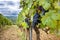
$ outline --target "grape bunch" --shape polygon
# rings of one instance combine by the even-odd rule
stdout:
[[[28,15],[24,15],[26,16],[25,21],[28,25],[29,27],[30,25],[30,20],[29,13]]]
[[[29,27],[30,23],[30,21],[29,23],[30,18],[26,18],[25,21],[28,25]]]
[[[35,26],[39,24],[37,23],[41,23],[41,20],[38,19],[41,19],[41,17],[38,11],[40,10],[42,13],[42,15],[45,15],[45,12],[48,12],[48,10],[46,11],[42,6],[38,6],[37,9],[37,10],[34,16],[33,17],[33,24],[32,22],[33,27],[37,27]]]
[[[32,27],[36,27],[36,25],[39,25],[37,24],[42,22],[38,19],[42,16],[39,15],[39,13],[36,13],[33,18]]]

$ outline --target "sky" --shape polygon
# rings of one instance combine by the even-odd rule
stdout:
[[[19,0],[0,0],[0,13],[4,15],[5,16],[17,16],[21,9],[19,9],[19,4],[20,6]]]

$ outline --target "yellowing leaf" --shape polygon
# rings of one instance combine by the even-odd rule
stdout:
[[[60,9],[60,7],[59,3],[55,1],[53,4],[55,8],[56,9]]]
[[[26,22],[22,22],[21,25],[22,25],[24,29],[28,28],[28,26]]]

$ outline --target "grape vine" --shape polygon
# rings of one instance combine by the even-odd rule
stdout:
[[[28,28],[29,26],[28,25],[30,24],[28,22],[26,22],[26,20],[25,20],[27,17],[26,17],[26,14],[28,17],[30,17],[30,23],[34,22],[34,15],[35,15],[37,9],[38,10],[39,14],[41,16],[41,18],[38,18],[38,19],[40,19],[41,22],[41,24],[40,24],[40,28],[42,28],[43,27],[43,28],[45,27],[48,26],[49,28],[56,30],[57,25],[60,26],[60,24],[57,23],[58,20],[60,22],[60,12],[59,11],[60,11],[60,1],[57,0],[20,0],[20,8],[22,8],[22,11],[18,15],[17,23],[18,25],[22,25],[23,28]],[[36,20],[37,20],[37,17]],[[30,14],[28,15],[28,14]],[[28,23],[28,24],[27,23]],[[34,25],[35,25],[35,24]],[[42,25],[41,25],[42,24]],[[44,26],[44,27],[43,26]]]

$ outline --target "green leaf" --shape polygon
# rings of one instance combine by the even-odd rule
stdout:
[[[54,14],[50,17],[54,20],[60,20],[60,14],[58,13]]]
[[[51,4],[47,2],[46,1],[43,5],[43,7],[46,11],[47,10],[51,7]]]
[[[22,22],[21,24],[23,27],[25,29],[29,27],[26,22]]]
[[[50,26],[52,28],[56,28],[57,24],[57,20],[60,20],[59,17],[60,19],[60,15],[59,14],[54,12],[55,11],[50,11],[46,13],[45,16],[43,16],[41,20],[42,20],[42,24],[45,25]]]

